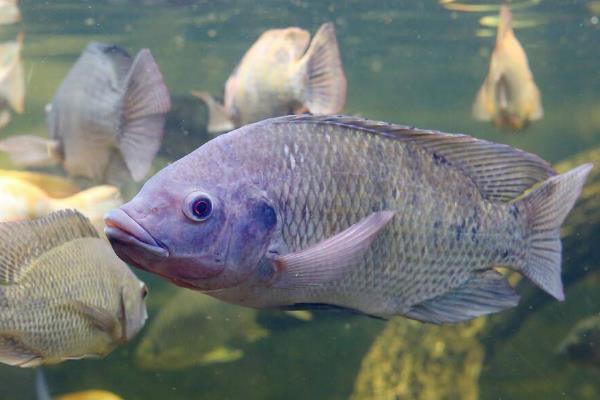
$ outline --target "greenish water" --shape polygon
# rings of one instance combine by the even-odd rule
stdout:
[[[26,80],[26,110],[0,132],[0,137],[26,133],[45,135],[44,107],[89,40],[118,43],[134,55],[142,47],[151,48],[174,98],[174,113],[169,119],[167,137],[155,169],[194,149],[208,138],[203,125],[207,115],[203,105],[189,98],[190,89],[204,89],[221,96],[223,84],[247,48],[267,28],[298,26],[313,32],[325,21],[334,21],[349,86],[345,113],[448,132],[460,132],[529,150],[554,163],[600,145],[600,24],[586,1],[544,0],[529,9],[515,11],[515,17],[534,19],[539,25],[515,31],[526,51],[534,77],[542,93],[545,116],[520,134],[505,134],[487,123],[476,122],[469,115],[474,97],[486,74],[494,38],[477,36],[480,18],[495,13],[459,13],[447,11],[434,0],[378,1],[118,1],[49,1],[25,0],[20,3],[23,21],[0,30],[2,39],[12,38],[20,29],[25,32],[23,56]],[[354,393],[355,398],[395,398],[365,391],[356,383],[364,356],[372,356],[378,335],[388,326],[382,321],[335,313],[317,313],[313,322],[304,323],[269,312],[259,314],[260,323],[272,333],[260,341],[240,344],[245,356],[236,362],[194,367],[179,371],[144,371],[134,362],[134,350],[146,331],[142,331],[136,340],[102,360],[72,361],[45,369],[51,393],[63,393],[87,389],[108,389],[127,399],[346,399]],[[574,276],[567,288],[567,301],[562,304],[550,301],[526,283],[518,287],[524,296],[519,308],[490,319],[479,339],[484,355],[481,360],[471,360],[480,370],[472,384],[481,399],[527,399],[600,398],[600,370],[577,368],[554,354],[557,345],[577,320],[600,312],[599,253],[591,247],[600,240],[598,225],[593,226],[565,245],[565,271]],[[33,371],[0,367],[1,399],[34,399]],[[140,274],[150,287],[148,324],[171,295],[169,285],[147,274]],[[393,354],[395,371],[385,370],[386,360],[369,364],[383,382],[414,368],[408,350]],[[600,191],[595,202],[590,201],[590,212],[596,216],[600,203]],[[452,354],[443,353],[431,361],[432,365],[445,356],[451,369]],[[446,340],[442,328],[439,341],[451,350],[454,342]],[[0,155],[0,166],[11,167],[7,159]],[[473,398],[467,393],[449,398]],[[422,344],[414,340],[415,355]],[[420,385],[437,385],[434,379]],[[587,224],[599,223],[593,217]]]

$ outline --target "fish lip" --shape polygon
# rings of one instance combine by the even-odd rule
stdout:
[[[114,209],[107,212],[104,217],[105,227],[104,231],[110,242],[118,242],[122,244],[133,245],[141,248],[156,256],[165,257],[169,257],[169,251],[158,243],[145,229],[125,212],[121,209]]]

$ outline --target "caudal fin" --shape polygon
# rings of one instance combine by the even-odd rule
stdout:
[[[302,58],[300,72],[304,77],[305,87],[301,87],[300,101],[314,114],[337,114],[343,109],[346,99],[347,82],[342,65],[333,23],[329,22],[322,25],[315,35],[306,53]]]
[[[592,168],[592,164],[588,163],[562,174],[549,178],[538,187],[518,202],[524,206],[527,214],[528,224],[527,228],[529,248],[524,267],[521,272],[542,289],[560,301],[564,300],[564,294],[561,276],[561,252],[560,227],[579,196],[588,174]]]
[[[217,133],[229,131],[235,128],[235,126],[228,114],[224,106],[217,102],[208,92],[198,91],[192,91],[191,94],[195,97],[201,100],[206,104],[208,111],[208,118],[207,131],[210,133]]]
[[[134,180],[139,182],[148,172],[154,158],[160,147],[162,141],[165,118],[165,113],[169,111],[171,106],[170,96],[158,66],[148,49],[143,49],[137,55],[131,67],[127,80],[127,87],[123,105],[123,116],[125,123],[119,142],[120,148],[127,166]]]

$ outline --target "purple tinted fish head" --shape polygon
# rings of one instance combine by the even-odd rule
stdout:
[[[234,179],[227,180],[228,174],[190,174],[196,168],[190,168],[189,156],[166,168],[150,179],[135,198],[121,207],[105,214],[106,233],[117,255],[127,263],[156,274],[180,286],[202,290],[212,290],[237,286],[255,273],[266,252],[277,224],[277,215],[269,200],[256,188]]]

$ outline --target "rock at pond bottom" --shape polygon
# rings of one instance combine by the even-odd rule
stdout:
[[[465,324],[440,326],[428,325],[413,321],[398,318],[390,321],[382,333],[376,340],[362,363],[351,400],[374,399],[386,400],[391,399],[413,400],[438,399],[447,399],[474,400],[478,398],[478,383],[485,351],[476,336],[485,326],[485,319],[481,318]]]

